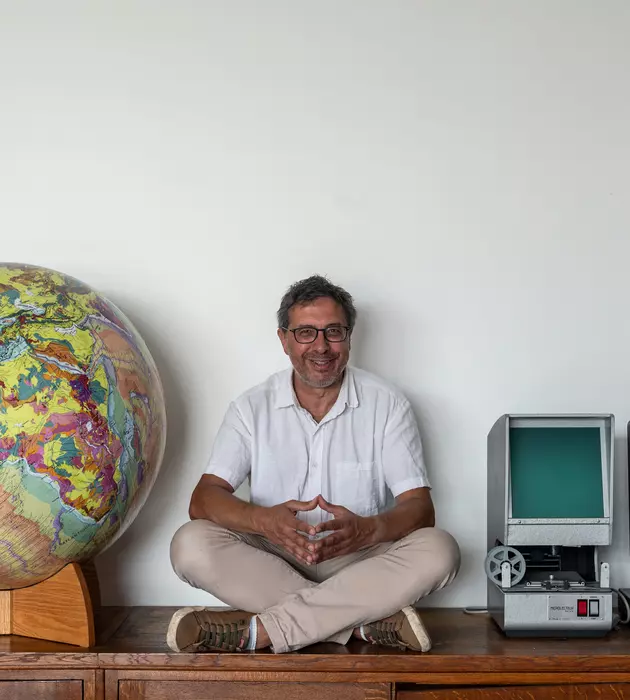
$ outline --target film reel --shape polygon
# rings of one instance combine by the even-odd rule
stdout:
[[[484,566],[487,577],[497,585],[501,587],[502,579],[501,565],[505,562],[509,562],[511,569],[511,586],[518,584],[524,577],[526,569],[526,565],[524,557],[519,551],[512,547],[506,546],[496,546],[488,552],[485,561]]]

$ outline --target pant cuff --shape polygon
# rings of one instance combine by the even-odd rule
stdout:
[[[346,645],[350,639],[353,633],[354,628],[348,628],[350,629],[343,630],[333,635],[324,641],[328,642],[332,642],[337,643],[342,645]]]
[[[285,636],[278,624],[271,614],[266,613],[262,613],[257,616],[264,627],[271,641],[271,648],[274,653],[286,653],[289,649]]]

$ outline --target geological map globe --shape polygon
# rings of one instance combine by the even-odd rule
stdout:
[[[86,561],[111,544],[129,525],[144,502],[156,478],[164,450],[166,421],[162,388],[156,367],[142,339],[118,308],[90,288],[72,277],[42,267],[0,263],[0,589],[13,589],[35,584],[57,573],[66,563]]]

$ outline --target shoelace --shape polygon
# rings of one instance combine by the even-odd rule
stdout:
[[[381,644],[387,646],[393,646],[405,649],[406,646],[400,637],[396,629],[396,623],[392,622],[378,622],[368,627],[369,632],[368,635],[371,641],[376,644]]]
[[[244,619],[237,622],[223,623],[212,623],[205,620],[200,616],[196,615],[201,631],[200,638],[193,646],[198,649],[219,649],[225,651],[233,651],[240,650],[243,637],[242,629],[248,625]]]

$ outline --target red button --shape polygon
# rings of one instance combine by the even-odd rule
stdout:
[[[577,604],[577,613],[578,617],[584,617],[588,616],[588,601],[584,599],[578,599]]]

